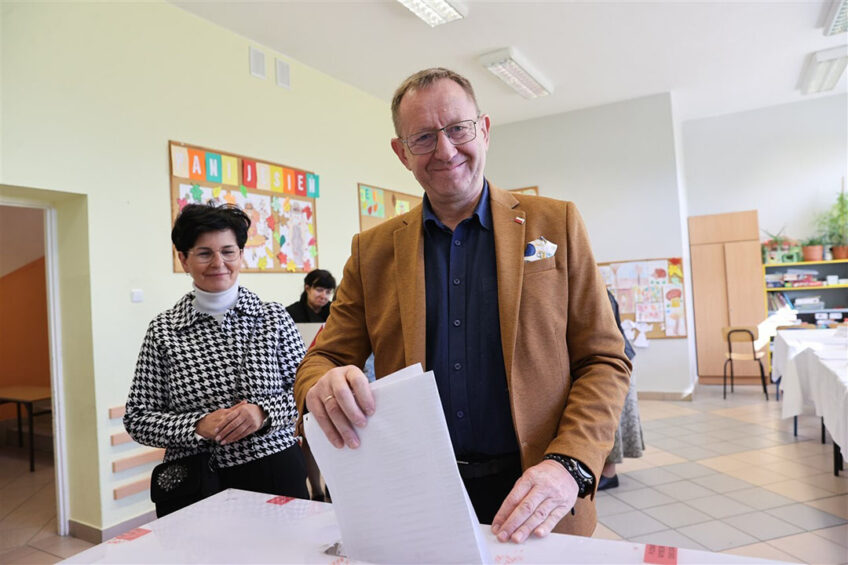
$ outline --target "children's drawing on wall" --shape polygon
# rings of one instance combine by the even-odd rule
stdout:
[[[316,174],[265,162],[170,142],[172,202],[172,217],[176,216],[185,205],[192,203],[217,205],[228,204],[237,206],[245,212],[251,221],[244,249],[242,270],[248,272],[309,272],[318,266],[316,233],[315,200],[318,195],[319,178]],[[178,273],[181,269],[175,253],[174,268]]]
[[[631,342],[638,347],[647,347],[650,339],[677,338],[687,337],[684,298],[682,258],[669,259],[652,259],[640,261],[627,261],[599,264],[599,270],[606,286],[618,301],[622,324]]]
[[[686,336],[685,315],[683,303],[683,291],[682,284],[668,284],[663,286],[664,309],[665,315],[665,332],[667,336]]]

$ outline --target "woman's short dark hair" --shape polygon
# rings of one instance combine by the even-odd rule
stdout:
[[[327,289],[335,289],[336,285],[336,281],[329,271],[320,269],[314,269],[305,276],[304,284],[311,287],[319,287]]]
[[[226,204],[220,206],[201,204],[189,204],[184,206],[175,221],[171,234],[171,239],[176,249],[185,254],[194,246],[197,239],[204,233],[228,230],[232,230],[235,235],[238,247],[243,249],[247,240],[248,230],[251,224],[250,218],[240,209],[236,205]]]

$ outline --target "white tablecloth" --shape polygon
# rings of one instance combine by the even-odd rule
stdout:
[[[230,489],[75,555],[63,563],[351,563],[346,559],[337,555],[331,549],[341,538],[332,505],[321,503]],[[657,553],[668,552],[666,548],[625,541],[618,541],[554,534],[542,539],[531,538],[522,544],[499,543],[491,533],[489,526],[482,526],[494,563],[672,563]],[[676,562],[680,564],[765,563],[761,560],[733,555],[678,548]],[[651,552],[654,559],[646,560],[646,551]]]
[[[774,377],[781,377],[781,388],[783,392],[782,417],[787,418],[804,414],[814,414],[823,418],[825,426],[844,454],[848,454],[848,388],[848,338],[839,336],[836,330],[784,330],[777,332],[772,363]]]

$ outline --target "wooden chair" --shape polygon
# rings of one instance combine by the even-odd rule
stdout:
[[[756,361],[759,365],[762,387],[768,402],[768,396],[765,373],[762,361],[765,353],[762,349],[758,350],[755,344],[758,332],[757,327],[739,326],[722,328],[722,336],[727,345],[726,359],[723,370],[723,398],[726,399],[727,377],[728,364],[730,368],[730,374],[731,394],[734,389],[734,361]],[[746,344],[734,350],[733,343],[741,343]]]

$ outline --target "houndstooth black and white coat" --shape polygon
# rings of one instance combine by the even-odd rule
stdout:
[[[150,324],[142,345],[127,402],[124,426],[132,438],[141,444],[166,448],[165,462],[200,452],[211,452],[218,467],[228,467],[244,463],[284,450],[296,442],[294,431],[297,414],[292,392],[296,370],[305,353],[302,338],[284,307],[277,303],[263,303],[258,296],[245,288],[240,286],[236,303],[219,322],[194,308],[194,292],[188,293],[172,308],[158,315]],[[205,415],[218,409],[232,406],[243,399],[261,407],[270,418],[269,426],[234,443],[221,446],[195,435],[195,424]]]

